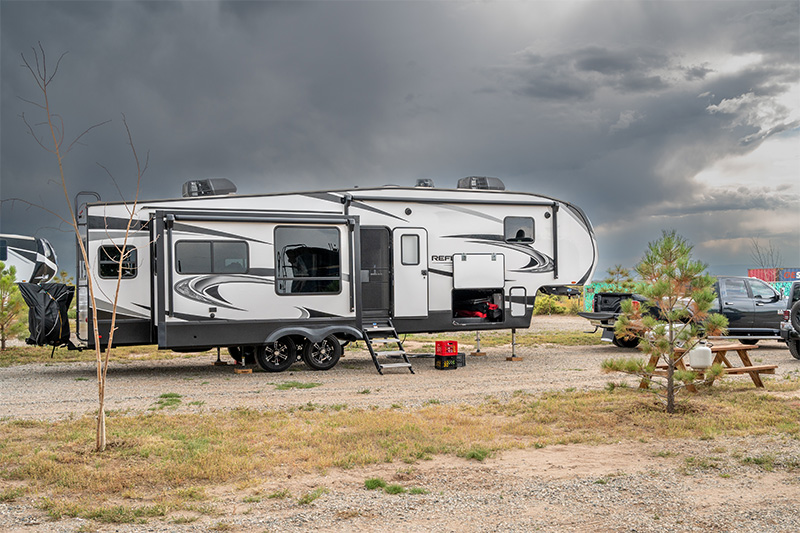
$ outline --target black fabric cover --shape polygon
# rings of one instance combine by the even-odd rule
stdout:
[[[74,296],[75,287],[58,283],[45,283],[41,284],[25,283],[19,283],[20,292],[29,308],[29,324],[30,336],[25,342],[41,346],[47,345],[58,346],[68,344],[70,336],[68,310]]]

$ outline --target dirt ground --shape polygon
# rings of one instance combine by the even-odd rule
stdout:
[[[764,436],[747,438],[665,442],[649,439],[598,446],[572,445],[508,451],[480,462],[442,456],[412,465],[388,464],[281,479],[265,479],[256,487],[215,487],[212,498],[218,516],[192,514],[128,525],[101,525],[78,519],[49,520],[32,500],[0,501],[0,531],[64,531],[370,531],[381,529],[412,531],[800,531],[800,439]],[[243,407],[278,409],[310,403],[354,407],[420,406],[432,400],[447,404],[480,404],[490,397],[503,400],[520,391],[534,394],[552,390],[602,389],[610,381],[636,383],[635,379],[601,373],[600,364],[606,358],[632,356],[638,352],[605,345],[580,347],[550,346],[517,346],[521,361],[507,361],[511,345],[486,350],[486,357],[467,356],[466,367],[447,371],[434,370],[432,357],[412,358],[415,374],[396,371],[379,376],[368,355],[349,353],[331,372],[313,372],[298,364],[282,374],[235,374],[233,366],[215,366],[209,356],[114,365],[110,368],[107,408],[129,413],[146,412],[163,393],[179,393],[183,400],[174,412],[196,412]],[[91,413],[97,405],[93,363],[61,364],[57,363],[0,368],[0,417],[19,419],[63,419]],[[783,344],[764,341],[750,354],[754,364],[778,364],[775,379],[800,375],[800,361],[793,359]],[[532,330],[587,330],[587,322],[580,318],[537,317]],[[365,480],[374,477],[424,491],[394,495],[364,488]],[[276,390],[276,384],[288,381],[321,383],[310,389]],[[780,468],[764,469],[741,458],[770,456]],[[319,488],[322,495],[311,504],[301,505],[298,498]],[[751,384],[747,375],[727,378]],[[288,490],[286,499],[267,497]],[[764,392],[800,398],[799,393],[777,393]]]

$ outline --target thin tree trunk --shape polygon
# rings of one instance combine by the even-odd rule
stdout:
[[[670,361],[668,365],[667,372],[667,412],[671,414],[675,412],[674,399],[674,362]]]

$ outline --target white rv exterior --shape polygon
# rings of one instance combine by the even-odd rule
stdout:
[[[342,342],[364,338],[364,328],[377,320],[390,319],[398,333],[528,328],[537,291],[587,283],[596,267],[597,248],[591,224],[580,208],[558,200],[532,194],[491,190],[388,187],[284,194],[207,196],[139,203],[123,263],[114,345],[153,344],[178,351],[229,346],[233,351],[291,342],[298,351],[306,344],[334,336]],[[79,265],[79,317],[92,317],[87,308],[85,267],[95,274],[101,344],[107,336],[128,207],[123,203],[88,203],[83,228],[86,234],[89,265]],[[85,329],[77,333],[81,339],[93,344],[93,334]]]
[[[7,267],[14,266],[16,270],[16,281],[40,284],[49,281],[57,272],[57,258],[54,250],[48,241],[42,238],[10,234],[0,234],[0,261]]]

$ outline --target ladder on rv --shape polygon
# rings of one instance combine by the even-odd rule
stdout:
[[[363,329],[365,343],[370,353],[377,370],[383,376],[383,369],[400,368],[407,368],[413,375],[414,371],[396,331],[390,319],[385,319],[373,320],[369,326],[365,325]],[[383,362],[388,357],[402,359],[403,362]],[[395,347],[391,346],[393,343]]]

